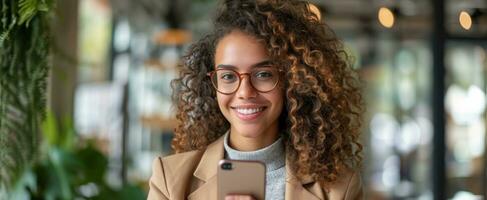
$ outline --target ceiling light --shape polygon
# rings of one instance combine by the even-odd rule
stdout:
[[[391,28],[394,24],[394,15],[392,11],[388,8],[384,7],[381,7],[378,12],[378,17],[380,24],[387,28]]]
[[[469,30],[471,27],[472,23],[472,19],[469,13],[465,11],[461,11],[459,17],[459,22],[463,29],[464,28],[465,30]]]

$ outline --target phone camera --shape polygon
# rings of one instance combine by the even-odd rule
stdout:
[[[223,163],[221,166],[222,169],[225,170],[231,170],[232,168],[232,163]]]

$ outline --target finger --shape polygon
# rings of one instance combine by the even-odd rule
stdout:
[[[227,195],[225,198],[225,200],[256,200],[250,195]]]

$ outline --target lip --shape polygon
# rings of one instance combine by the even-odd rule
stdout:
[[[259,108],[264,107],[264,109],[268,106],[263,105],[253,104],[241,104],[243,105],[229,106],[233,109],[238,109],[236,108],[244,109],[248,109]]]
[[[267,106],[259,105],[240,105],[236,106],[231,106],[232,111],[235,112],[236,115],[240,120],[245,121],[252,121],[260,117],[267,108]],[[259,112],[251,114],[243,114],[237,111],[237,108],[242,109],[250,109],[259,108],[263,108],[263,110]]]

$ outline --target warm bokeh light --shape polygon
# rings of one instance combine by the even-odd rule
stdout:
[[[385,27],[387,28],[391,28],[394,24],[394,15],[390,9],[385,7],[381,7],[379,10],[378,15],[379,22]]]
[[[465,30],[469,30],[471,28],[472,22],[471,16],[465,11],[461,11],[459,16],[459,20],[460,24]]]

